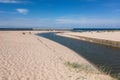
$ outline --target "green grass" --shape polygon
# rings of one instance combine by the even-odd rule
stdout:
[[[101,73],[111,74],[112,68],[110,66],[104,65],[99,65],[98,67]]]
[[[78,71],[83,71],[92,72],[96,70],[90,65],[80,64],[76,62],[67,62],[69,61],[65,62],[65,65],[70,68],[74,69]]]
[[[94,68],[90,65],[80,64],[76,62],[70,62],[68,61],[64,63],[65,65],[66,66],[72,69],[74,69],[78,72],[79,71],[84,71],[92,73],[103,74],[112,75],[110,74],[111,72],[111,67],[105,66],[98,65],[100,66],[98,66],[99,70],[100,71],[95,70],[95,68]],[[115,79],[116,80],[120,80],[120,73],[119,75],[115,75],[117,76],[113,75]]]
[[[113,75],[112,75],[115,79],[116,80],[120,80],[120,72],[119,74]]]

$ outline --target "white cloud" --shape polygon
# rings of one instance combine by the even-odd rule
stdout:
[[[116,19],[102,19],[94,18],[90,19],[86,18],[78,19],[68,19],[65,18],[61,19],[56,19],[56,22],[60,24],[119,24],[120,22],[120,20]]]
[[[24,14],[24,15],[28,13],[29,11],[30,10],[26,9],[18,8],[20,9],[16,9],[16,11],[0,11],[0,14],[16,14],[21,13],[19,14]]]
[[[12,3],[10,4],[19,3],[29,3],[27,1],[23,0],[0,0],[0,3]]]
[[[79,27],[120,27],[120,19],[107,19],[93,18],[88,19],[90,18],[75,19],[63,18],[60,19],[56,19],[56,21],[57,25],[66,26]]]
[[[0,18],[0,27],[6,26],[7,27],[37,27],[46,28],[44,27],[49,28],[54,28],[52,27],[61,28],[69,28],[73,27],[71,28],[78,27],[85,27],[83,28],[88,27],[120,27],[120,19],[110,19],[112,20],[108,19],[86,19],[88,18],[84,19],[64,19],[66,18],[62,19],[64,18],[60,19],[56,19],[42,18],[5,18],[7,19],[3,18],[5,19]]]
[[[6,26],[7,27],[51,27],[55,25],[54,23],[56,23],[50,19],[42,18],[10,18],[8,19],[0,19],[0,27]]]
[[[24,9],[20,8],[15,10],[20,13],[25,15],[26,14],[29,12],[28,9]]]
[[[15,0],[0,0],[0,3],[21,3],[21,1]]]

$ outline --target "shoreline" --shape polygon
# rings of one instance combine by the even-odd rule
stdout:
[[[91,32],[81,32],[83,33],[77,32],[70,32],[60,33],[56,33],[58,34],[56,35],[69,37],[81,40],[90,42],[95,43],[101,44],[104,45],[113,47],[120,48],[120,38],[116,38],[115,35],[113,35],[111,34],[110,37],[111,38],[107,38],[110,36],[108,35],[107,37],[103,37],[108,33],[108,34],[111,33],[113,33],[114,34],[114,32],[102,32],[102,31],[99,33],[95,31]],[[120,31],[116,31],[118,32],[116,36],[119,36],[120,32]]]

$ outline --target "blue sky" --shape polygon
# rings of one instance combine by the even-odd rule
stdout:
[[[120,0],[0,0],[0,27],[31,27],[50,28],[67,28],[80,27],[84,28],[89,27],[94,27],[105,28],[105,27],[109,28],[113,27],[114,28],[120,28]]]

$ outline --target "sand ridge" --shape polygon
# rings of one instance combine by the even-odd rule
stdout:
[[[120,31],[110,31],[112,32],[104,31],[98,31],[100,32],[94,31],[90,31],[92,32],[66,32],[63,34],[68,36],[69,35],[80,36],[92,38],[101,39],[105,40],[116,41],[120,42],[120,36],[119,38]]]

